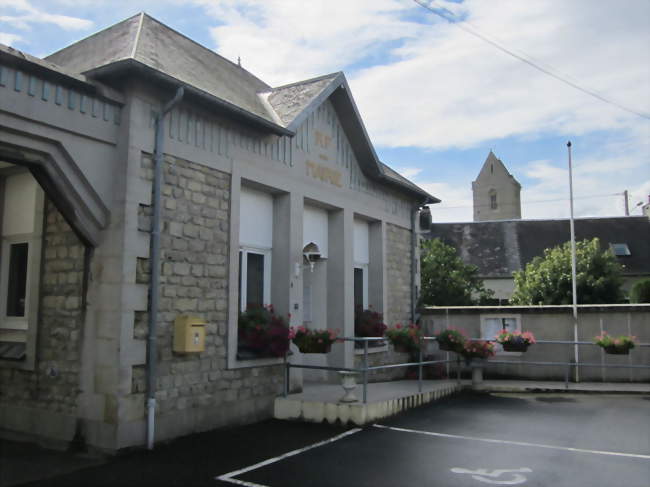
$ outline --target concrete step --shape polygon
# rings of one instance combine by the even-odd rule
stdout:
[[[422,392],[418,392],[418,382],[412,381],[393,381],[368,384],[367,399],[365,405],[361,400],[351,403],[339,402],[344,392],[340,385],[326,384],[308,384],[304,386],[303,392],[276,398],[274,406],[274,417],[278,419],[321,423],[325,421],[332,423],[352,424],[360,426],[439,399],[460,390],[461,386],[456,381],[422,381]],[[357,385],[357,397],[362,398],[362,388]]]

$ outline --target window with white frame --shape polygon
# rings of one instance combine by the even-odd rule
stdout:
[[[354,274],[354,300],[355,308],[360,306],[364,309],[369,308],[368,295],[368,282],[369,256],[369,222],[359,219],[354,219],[353,246]]]
[[[16,172],[17,168],[11,168],[5,177],[0,171],[0,219],[0,359],[21,361],[27,358],[31,361],[33,357],[25,357],[29,352],[33,356],[38,303],[38,295],[40,271],[40,261],[44,199],[42,190],[28,171]]]
[[[273,195],[242,186],[240,200],[240,241],[239,264],[239,303],[241,312],[252,306],[270,305],[271,293],[271,276],[273,228]]]
[[[521,331],[521,320],[519,315],[481,315],[481,338],[487,340],[494,340],[497,335],[503,330],[511,332],[516,331]],[[498,353],[502,351],[501,345],[495,343],[495,348]]]

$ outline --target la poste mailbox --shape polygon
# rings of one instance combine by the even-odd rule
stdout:
[[[206,322],[200,317],[188,315],[180,315],[175,319],[173,351],[177,353],[197,353],[205,351],[205,334]]]

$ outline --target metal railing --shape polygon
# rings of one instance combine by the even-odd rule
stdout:
[[[422,384],[423,366],[437,364],[452,362],[454,360],[423,360],[423,347],[419,346],[419,360],[416,362],[408,362],[371,366],[368,365],[369,342],[383,342],[387,340],[385,337],[339,337],[337,341],[344,341],[361,342],[363,345],[363,357],[362,366],[358,368],[353,368],[309,365],[301,364],[293,364],[289,362],[287,352],[284,359],[285,370],[284,381],[284,398],[289,394],[290,372],[290,368],[296,368],[318,370],[323,370],[335,372],[353,372],[361,374],[362,378],[362,389],[363,403],[367,404],[368,373],[377,370],[416,366],[418,367],[418,392],[422,392]],[[421,341],[435,341],[436,337],[421,337]]]
[[[578,362],[550,362],[528,361],[521,361],[487,360],[483,363],[488,366],[497,365],[525,365],[548,366],[566,366],[564,377],[565,389],[568,389],[569,379],[571,368],[588,367],[615,368],[626,368],[633,369],[637,368],[646,369],[650,369],[650,365],[624,364],[610,364],[600,363]],[[591,341],[554,340],[536,340],[535,344],[568,345],[573,345],[600,346]],[[650,343],[637,343],[634,347],[650,347]],[[469,340],[495,342],[495,340],[490,340],[479,338]]]
[[[461,368],[462,364],[461,355],[457,354],[456,359],[434,360],[424,360],[423,342],[432,341],[437,341],[436,337],[420,336],[420,345],[418,349],[418,361],[369,366],[368,362],[369,346],[370,342],[382,342],[388,340],[384,337],[341,337],[336,340],[340,342],[350,341],[356,343],[361,342],[363,346],[363,358],[361,367],[341,367],[300,364],[292,364],[289,360],[289,351],[284,355],[284,368],[285,366],[283,396],[287,397],[289,393],[290,375],[291,368],[331,371],[332,372],[352,372],[362,374],[362,387],[363,403],[367,404],[368,375],[371,371],[414,366],[418,366],[418,392],[422,393],[423,377],[423,366],[428,365],[452,363],[456,362],[456,382],[461,383]],[[562,362],[489,360],[482,361],[482,366],[503,365],[548,366],[566,366],[564,381],[566,390],[568,388],[569,378],[571,367],[635,368],[650,369],[650,365],[622,364],[617,364]],[[584,341],[550,340],[536,340],[536,344],[575,345],[584,345],[599,346],[592,342]],[[635,344],[635,347],[650,347],[650,343]],[[473,340],[488,342],[495,342],[495,340],[478,338]]]

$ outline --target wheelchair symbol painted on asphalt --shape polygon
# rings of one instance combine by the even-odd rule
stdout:
[[[517,485],[526,482],[527,478],[520,473],[529,473],[533,471],[530,468],[524,467],[523,468],[513,469],[501,469],[493,470],[481,469],[471,470],[463,468],[452,468],[451,471],[455,473],[464,474],[470,474],[472,478],[478,481],[490,484],[499,485]],[[494,480],[505,474],[509,475],[510,477],[503,480]]]

